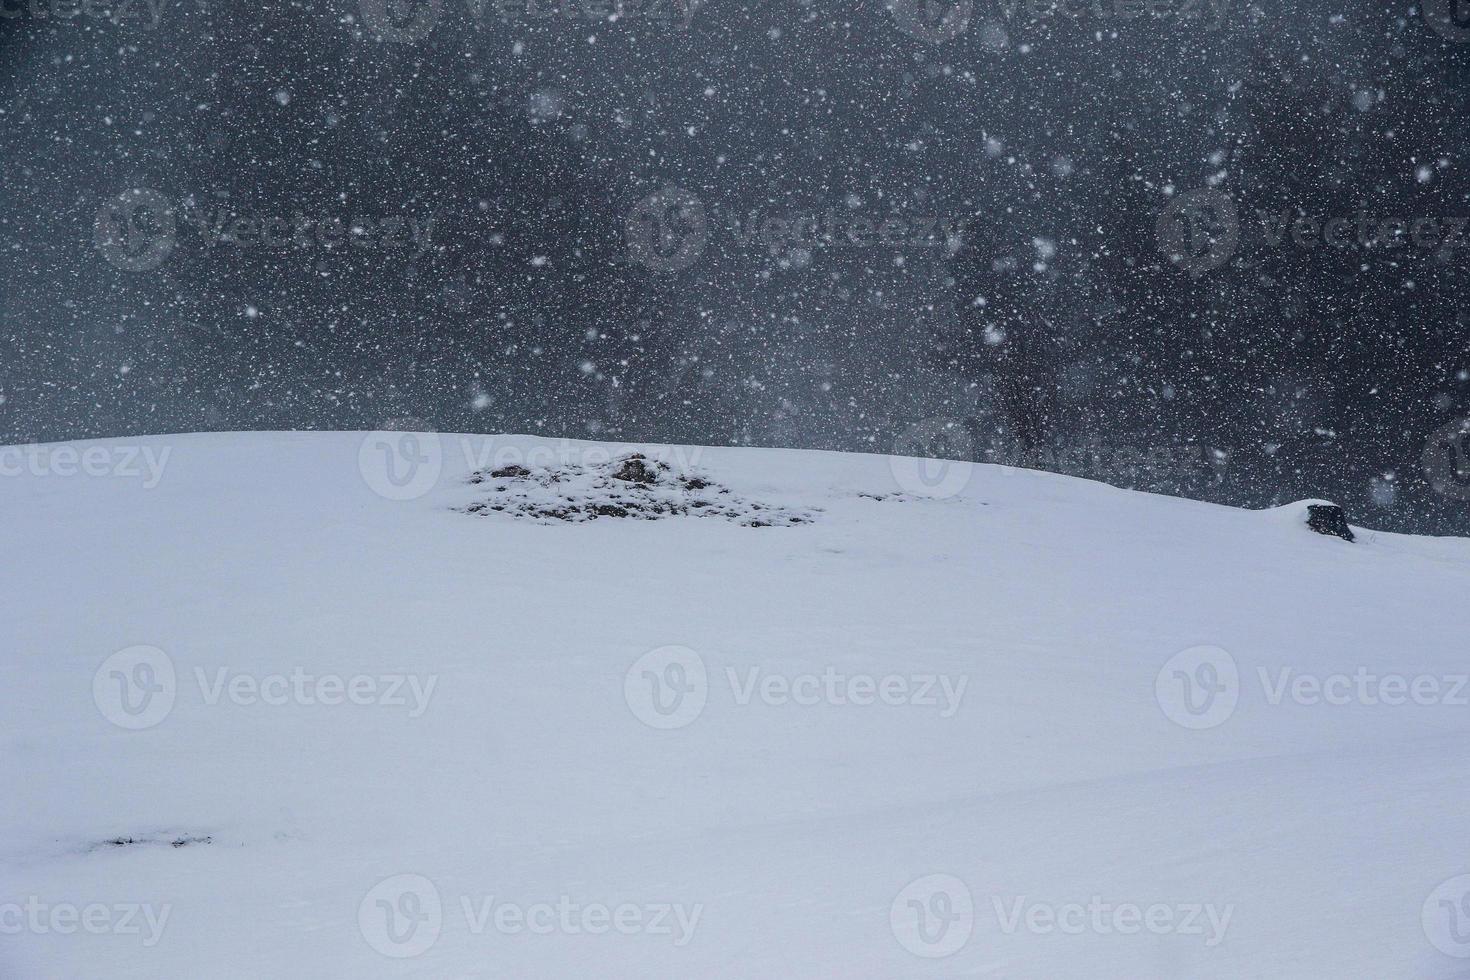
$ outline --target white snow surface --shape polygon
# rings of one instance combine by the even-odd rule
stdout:
[[[1470,977],[1470,795],[1465,621],[1470,542],[1358,530],[1354,544],[1307,530],[1304,505],[1249,512],[1036,472],[812,451],[605,445],[510,436],[250,432],[40,446],[0,477],[0,679],[0,978],[759,977]],[[738,498],[812,518],[795,526],[759,527],[689,515],[567,523],[463,511],[494,491],[469,474],[510,461],[582,472],[636,450],[708,479]],[[156,480],[128,474],[124,455],[164,459]],[[73,474],[66,445],[98,465]]]

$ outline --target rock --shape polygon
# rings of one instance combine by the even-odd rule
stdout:
[[[463,513],[487,518],[493,514],[545,523],[553,521],[579,523],[605,518],[649,521],[687,515],[720,519],[750,527],[786,527],[814,522],[817,510],[794,509],[742,498],[704,475],[673,473],[668,464],[635,452],[609,461],[586,465],[568,461],[555,468],[528,468],[513,464],[490,471],[474,473],[468,483],[479,484],[487,498],[473,501],[458,509]]]
[[[1347,522],[1345,513],[1340,506],[1333,504],[1310,504],[1308,508],[1308,527],[1320,534],[1336,536],[1350,542],[1354,541],[1355,537]]]
[[[619,468],[611,474],[612,479],[645,485],[649,485],[658,482],[660,464],[650,465],[642,454],[634,454],[625,458]]]

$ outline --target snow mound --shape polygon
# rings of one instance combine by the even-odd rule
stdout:
[[[802,978],[1437,978],[1464,977],[1469,955],[1470,672],[1464,652],[1470,542],[1355,529],[1355,545],[1310,531],[1306,502],[1249,512],[1012,467],[812,451],[594,443],[534,436],[378,431],[374,433],[219,433],[37,447],[0,493],[0,980],[72,977],[409,978],[450,977],[798,980]],[[747,525],[810,519],[791,532],[748,533]]]
[[[581,523],[603,518],[654,520],[680,516],[715,518],[748,527],[795,526],[813,521],[816,510],[788,508],[744,498],[698,472],[676,472],[668,463],[635,452],[606,462],[585,464],[566,460],[554,466],[528,467],[517,463],[472,473],[466,482],[490,490],[489,496],[460,508],[464,513],[477,516],[499,515],[545,523]]]

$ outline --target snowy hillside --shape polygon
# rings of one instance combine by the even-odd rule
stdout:
[[[1304,505],[1253,513],[1022,470],[804,451],[618,446],[509,437],[343,433],[193,435],[0,450],[0,678],[0,978],[321,977],[1449,977],[1470,975],[1470,695],[1464,626],[1470,543],[1359,531],[1353,543],[1307,530]]]

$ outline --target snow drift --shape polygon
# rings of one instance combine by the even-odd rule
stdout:
[[[1305,505],[1251,513],[1024,470],[822,452],[641,446],[390,432],[196,435],[0,450],[4,710],[0,730],[0,977],[1177,977],[1451,977],[1470,970],[1470,770],[1463,609],[1470,582],[1470,545],[1355,529],[1354,543],[1309,531]],[[657,479],[615,479],[637,452]]]

